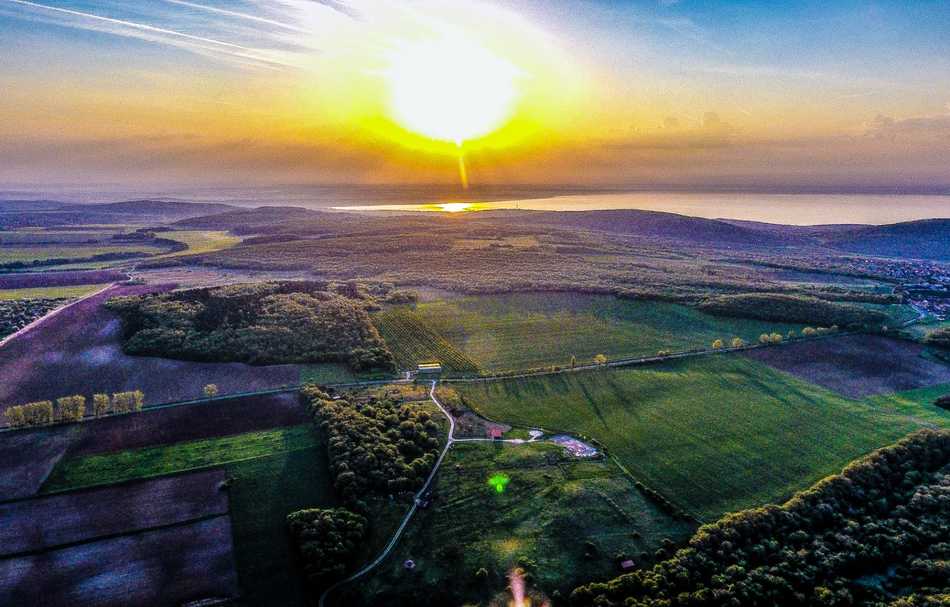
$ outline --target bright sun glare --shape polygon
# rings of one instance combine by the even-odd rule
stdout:
[[[401,45],[391,53],[385,75],[389,90],[389,110],[392,118],[406,129],[429,138],[459,144],[485,136],[503,125],[511,116],[518,96],[517,81],[520,72],[514,65],[473,41],[458,37],[443,37]]]

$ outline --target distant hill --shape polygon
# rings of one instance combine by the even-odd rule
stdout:
[[[90,205],[81,205],[86,209],[96,212],[110,213],[128,215],[143,215],[151,217],[185,218],[217,214],[235,210],[239,208],[231,205],[216,203],[196,203],[175,201],[143,199],[111,203],[106,203]]]
[[[641,210],[602,210],[597,211],[563,212],[546,212],[532,213],[529,220],[532,224],[585,229],[638,236],[688,241],[713,246],[725,244],[736,245],[753,245],[786,244],[797,239],[789,235],[776,235],[771,242],[763,242],[762,235],[756,230],[719,220],[693,217],[670,213]]]
[[[194,203],[158,200],[137,200],[112,203],[90,204],[69,203],[43,200],[34,201],[18,200],[0,201],[0,228],[50,227],[89,224],[109,225],[114,224],[130,224],[167,223],[195,216],[203,216],[230,211],[239,208],[230,205],[211,203]]]
[[[339,217],[343,214],[333,214],[296,207],[276,206],[268,206],[251,209],[231,209],[226,212],[192,217],[180,220],[175,224],[182,227],[227,230],[232,230],[243,234],[270,231],[266,229],[276,226],[285,226],[290,227],[319,220],[331,215]]]
[[[927,259],[950,261],[950,219],[929,219],[879,226],[859,228],[835,235],[825,240],[828,245],[841,250],[870,255]]]
[[[47,200],[0,200],[0,213],[59,210],[69,205],[62,202]]]

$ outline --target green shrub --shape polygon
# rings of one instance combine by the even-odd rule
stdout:
[[[287,516],[288,527],[300,554],[305,575],[311,584],[318,587],[325,586],[343,577],[354,564],[354,558],[367,530],[367,518],[343,508],[331,509],[307,509],[294,512]]]

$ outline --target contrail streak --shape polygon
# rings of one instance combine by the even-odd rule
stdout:
[[[173,4],[224,15],[266,24],[305,34],[309,33],[307,30],[284,22],[241,12],[229,10],[183,0],[163,0],[166,2]]]
[[[223,46],[253,53],[257,50],[232,43],[194,35],[149,25],[87,13],[80,11],[46,5],[26,0],[8,0],[14,3],[37,8],[105,22],[145,31],[178,37],[194,41]]]

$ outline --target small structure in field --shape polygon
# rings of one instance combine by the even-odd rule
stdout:
[[[487,437],[493,440],[498,440],[502,438],[503,432],[502,428],[495,426],[491,426],[487,428]]]
[[[404,569],[410,571],[416,568],[416,564],[412,559],[408,559],[403,563]]]
[[[636,566],[635,565],[634,561],[630,559],[625,559],[627,560],[623,560],[620,564],[621,569],[626,571],[632,569]]]
[[[436,362],[429,362],[425,363],[419,363],[417,367],[417,375],[434,375],[442,373],[442,367],[440,363]]]

